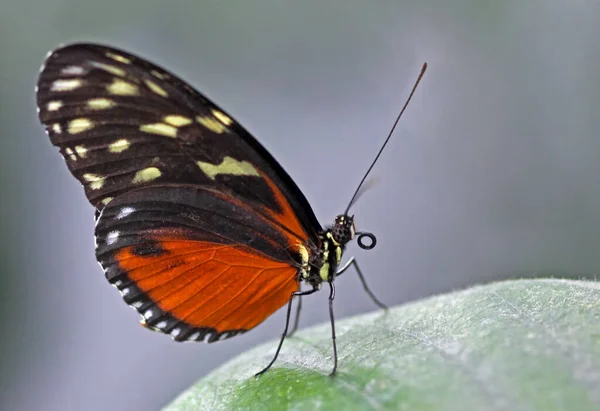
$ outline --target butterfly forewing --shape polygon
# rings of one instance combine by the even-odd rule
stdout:
[[[38,81],[37,96],[40,121],[44,124],[53,144],[58,146],[72,173],[84,186],[89,202],[100,209],[119,194],[145,186],[169,183],[204,184],[228,190],[269,214],[300,237],[312,236],[321,228],[307,201],[288,175],[266,150],[229,115],[183,81],[160,67],[120,50],[93,44],[74,44],[57,49],[47,57]]]
[[[39,77],[37,95],[40,121],[44,124],[53,144],[58,147],[72,173],[84,186],[87,198],[100,212],[96,228],[97,256],[110,282],[119,289],[124,299],[142,315],[144,323],[152,329],[168,333],[177,340],[213,340],[234,335],[255,326],[286,302],[298,286],[298,268],[307,264],[308,251],[316,248],[320,227],[307,201],[288,175],[266,150],[227,113],[173,74],[140,58],[120,50],[93,44],[74,44],[57,49],[48,56]]]

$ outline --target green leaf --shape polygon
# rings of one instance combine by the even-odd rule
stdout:
[[[278,341],[272,341],[245,353],[208,375],[184,393],[165,409],[169,411],[196,410],[449,410],[560,410],[579,411],[600,409],[600,284],[593,282],[547,279],[500,282],[435,297],[390,309],[338,321],[336,326],[340,359],[338,373],[333,379],[327,376],[333,364],[329,323],[305,330],[286,340],[278,360],[272,369],[258,379],[252,375],[269,363]]]

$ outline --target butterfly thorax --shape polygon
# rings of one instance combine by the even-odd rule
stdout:
[[[317,235],[320,241],[319,246],[309,256],[308,265],[308,269],[302,270],[301,268],[302,279],[310,284],[314,287],[318,287],[323,282],[330,282],[334,280],[338,268],[347,243],[353,239],[355,231],[353,216],[343,215],[338,215],[335,220],[333,225],[324,230]]]

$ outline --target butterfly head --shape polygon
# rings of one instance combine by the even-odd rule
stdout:
[[[354,238],[355,232],[354,215],[350,216],[345,214],[336,216],[334,224],[331,229],[331,233],[334,241],[339,244],[344,245],[350,241]]]

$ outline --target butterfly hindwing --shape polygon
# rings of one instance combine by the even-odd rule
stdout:
[[[104,269],[109,282],[119,289],[125,301],[140,313],[148,327],[170,334],[179,341],[204,339],[211,341],[238,334],[254,327],[287,302],[290,294],[298,288],[297,268],[302,264],[302,257],[298,247],[288,247],[288,240],[276,224],[256,214],[245,204],[209,188],[197,186],[167,186],[140,189],[123,195],[110,202],[103,211],[96,227],[97,257]]]

